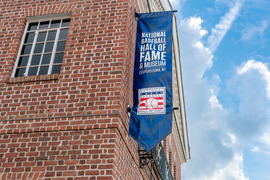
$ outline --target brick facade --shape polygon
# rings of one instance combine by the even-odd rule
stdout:
[[[0,5],[0,150],[0,179],[46,179],[50,180],[75,179],[105,180],[110,179],[148,179],[146,171],[139,168],[139,160],[137,150],[137,144],[128,136],[127,131],[129,124],[129,118],[126,112],[127,105],[132,105],[132,85],[136,22],[134,15],[134,8],[138,9],[137,0],[42,0],[38,1],[24,0],[15,1],[11,0],[1,0]],[[22,77],[12,77],[12,73],[23,36],[28,17],[42,16],[63,13],[71,13],[70,25],[60,74]]]

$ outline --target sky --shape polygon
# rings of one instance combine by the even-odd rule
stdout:
[[[174,9],[179,11],[176,14],[177,19],[181,61],[189,141],[191,150],[191,159],[186,163],[182,165],[182,180],[270,180],[270,63],[270,0],[170,0]]]

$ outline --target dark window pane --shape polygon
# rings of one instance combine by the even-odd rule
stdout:
[[[65,27],[69,26],[70,22],[70,19],[64,19],[62,22],[62,23],[61,27]]]
[[[48,28],[49,22],[50,21],[43,21],[45,22],[40,22],[39,30],[40,29]]]
[[[62,39],[67,39],[68,31],[68,29],[63,29],[59,31],[61,32],[60,33],[59,37],[60,41]]]
[[[48,70],[48,67],[50,66],[41,66],[40,68],[39,75],[47,74]]]
[[[28,76],[34,75],[38,75],[37,74],[38,67],[30,67],[28,74]]]
[[[52,73],[50,74],[60,73],[61,69],[61,65],[54,65],[52,69]]]
[[[25,66],[27,65],[29,56],[23,56],[21,57],[20,57],[18,65],[18,67]]]
[[[64,51],[65,47],[66,41],[59,41],[57,45],[57,51]]]
[[[50,41],[55,40],[56,32],[57,31],[49,31],[47,39],[47,41]]]
[[[35,35],[35,33],[33,32],[31,33],[27,33],[25,39],[25,43],[32,43],[34,39]]]
[[[50,27],[52,28],[59,27],[60,23],[61,20],[55,20],[51,21],[51,26]]]
[[[64,53],[56,53],[55,55],[54,64],[57,63],[62,63],[62,61]]]
[[[24,76],[24,75],[26,68],[19,68],[21,69],[17,69],[15,75],[15,77],[20,77]]]
[[[30,54],[32,46],[33,45],[24,45],[22,49],[21,55],[26,54]]]
[[[52,52],[54,43],[53,42],[51,43],[46,43],[45,50],[44,52]]]
[[[33,55],[31,63],[31,65],[39,65],[41,57],[41,55]]]
[[[47,32],[39,32],[37,40],[37,42],[45,41],[46,35]]]
[[[41,44],[36,44],[35,48],[34,53],[41,53],[43,49],[44,43],[39,43]]]
[[[29,23],[28,30],[28,31],[32,30],[36,30],[38,25],[37,21],[36,23]]]
[[[49,64],[50,63],[51,55],[52,54],[45,54],[43,55],[42,64]]]

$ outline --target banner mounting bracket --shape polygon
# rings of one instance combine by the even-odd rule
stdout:
[[[173,110],[178,110],[180,108],[176,107],[173,107]]]
[[[138,15],[140,15],[136,12],[136,8],[134,9],[135,19],[138,20]]]

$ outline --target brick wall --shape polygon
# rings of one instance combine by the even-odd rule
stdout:
[[[168,153],[168,160],[170,167],[172,175],[173,175],[174,179],[181,180],[181,163],[179,157],[178,152],[176,148],[176,145],[174,137],[171,133],[166,139],[167,139],[168,145],[170,148],[170,149]]]
[[[22,0],[17,1],[4,0],[0,2],[0,145],[0,179],[119,179],[146,179],[145,171],[139,169],[136,143],[127,135],[128,119],[125,108],[132,102],[132,84],[136,23],[134,16],[134,10],[137,6],[136,1],[132,0],[42,0],[38,1]],[[11,76],[17,56],[27,21],[26,17],[40,16],[61,13],[71,13],[71,21],[60,75],[47,75],[12,78]]]
[[[86,1],[51,1],[37,5],[34,1],[25,1],[16,4],[15,1],[2,1],[0,5],[2,7],[1,16],[0,56],[1,60],[0,76],[1,80],[1,109],[2,113],[1,120],[10,119],[21,119],[38,117],[57,116],[78,115],[118,113],[120,108],[121,102],[127,104],[130,99],[130,92],[131,84],[130,80],[134,53],[133,52],[135,32],[135,24],[134,11],[135,5],[133,1],[121,0],[110,0],[102,1],[98,0]],[[61,73],[59,76],[48,75],[39,77],[31,77],[11,78],[11,75],[26,23],[26,17],[33,16],[37,16],[60,13],[68,12],[72,13],[70,26]],[[49,107],[49,111],[41,111]]]

